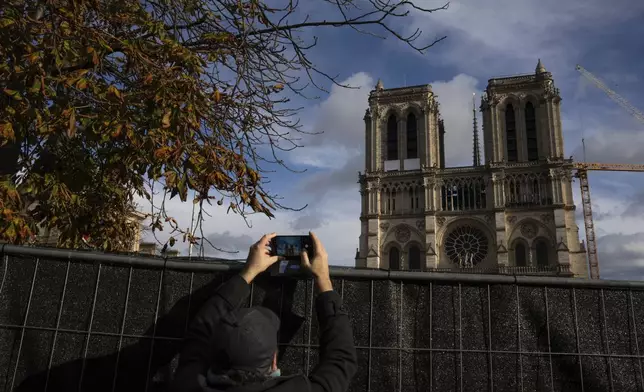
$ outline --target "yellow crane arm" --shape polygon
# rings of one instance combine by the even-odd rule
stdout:
[[[573,168],[579,170],[586,170],[609,171],[614,171],[637,172],[644,172],[644,164],[613,164],[605,163],[583,162],[573,162]]]

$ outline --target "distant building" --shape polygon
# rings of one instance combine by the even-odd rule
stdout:
[[[163,248],[160,248],[156,242],[140,242],[138,253],[148,255],[158,256],[162,255],[168,257],[179,257],[179,251],[176,249],[171,249],[173,248],[168,249],[167,248],[165,252],[161,252]]]
[[[485,161],[481,162],[478,129],[474,111],[472,166],[445,168],[444,124],[440,116],[438,103],[430,85],[385,89],[381,80],[370,94],[368,108],[364,117],[366,132],[366,171],[358,177],[362,201],[361,232],[356,259],[356,267],[411,270],[460,269],[500,270],[521,273],[571,274],[587,278],[586,252],[579,240],[571,183],[571,160],[565,160],[560,109],[561,98],[551,75],[539,60],[534,74],[490,79],[479,107],[483,115],[483,141]]]
[[[146,216],[146,215],[138,211],[135,211],[130,215],[129,220],[136,228],[134,236],[127,247],[126,252],[139,252],[139,248],[141,239],[142,223]],[[42,227],[39,230],[33,245],[54,247],[58,246],[60,231],[56,229],[49,229]]]

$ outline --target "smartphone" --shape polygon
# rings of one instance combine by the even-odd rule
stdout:
[[[271,244],[271,254],[279,256],[283,258],[272,266],[270,271],[272,276],[281,276],[298,275],[302,274],[300,253],[305,250],[311,258],[312,256],[312,243],[309,235],[278,235],[273,238]]]

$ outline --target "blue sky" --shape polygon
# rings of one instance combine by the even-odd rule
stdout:
[[[232,257],[244,257],[249,245],[265,232],[296,234],[314,229],[326,244],[332,265],[352,265],[359,234],[360,202],[357,185],[357,172],[364,169],[364,124],[362,120],[369,92],[380,77],[386,88],[430,83],[438,97],[446,124],[447,164],[452,167],[471,163],[471,95],[483,91],[489,77],[534,72],[538,57],[552,73],[563,97],[563,121],[566,152],[581,161],[581,138],[585,137],[587,160],[614,163],[644,163],[644,127],[602,92],[579,76],[575,68],[577,62],[596,75],[636,107],[644,110],[644,3],[632,0],[587,0],[583,1],[563,0],[492,0],[485,2],[464,0],[451,2],[449,9],[427,15],[416,12],[393,25],[400,31],[424,30],[421,39],[427,42],[444,35],[448,37],[422,56],[392,37],[382,40],[347,29],[331,28],[305,32],[305,36],[316,35],[320,43],[309,58],[320,68],[359,89],[343,89],[323,82],[329,93],[318,92],[319,100],[297,102],[306,106],[300,115],[305,129],[325,133],[312,136],[302,135],[304,147],[281,155],[294,168],[308,170],[303,175],[281,170],[271,175],[270,189],[279,193],[290,207],[310,206],[301,212],[279,212],[273,221],[258,216],[252,217],[253,228],[248,228],[239,216],[226,215],[224,209],[211,208],[208,212],[214,216],[205,223],[209,238],[224,248],[240,252]],[[644,201],[644,173],[593,173],[590,178],[598,232],[602,278],[644,279],[644,209],[637,202]],[[170,209],[184,227],[189,225],[191,205],[175,202]],[[309,2],[310,13],[316,12],[322,18],[333,17],[329,8],[317,9]],[[419,0],[417,4],[424,7],[438,7],[443,3]],[[578,185],[574,183],[575,200],[581,210]],[[583,220],[578,220],[580,239],[584,239]]]

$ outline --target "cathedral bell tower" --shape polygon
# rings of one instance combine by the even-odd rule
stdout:
[[[365,173],[360,175],[360,190],[362,202],[360,246],[356,256],[357,267],[383,268],[392,267],[382,260],[383,253],[389,253],[390,249],[383,247],[387,236],[397,236],[406,245],[394,250],[399,253],[395,259],[400,261],[398,268],[413,266],[420,270],[425,264],[425,212],[434,202],[432,193],[427,191],[424,177],[427,172],[444,165],[443,128],[439,115],[438,105],[430,85],[426,85],[389,89],[385,89],[380,79],[369,97],[369,106],[364,116],[366,136],[365,161]]]
[[[485,157],[493,179],[494,206],[497,224],[497,239],[499,243],[505,238],[503,248],[498,257],[499,265],[544,267],[555,264],[565,270],[569,269],[575,276],[585,276],[587,272],[584,250],[579,241],[578,229],[574,214],[575,208],[572,192],[572,161],[564,158],[564,148],[561,115],[561,99],[559,90],[555,85],[552,75],[539,60],[534,73],[507,77],[490,79],[481,103],[483,118]],[[530,228],[542,226],[540,238],[532,238]]]
[[[554,85],[552,75],[539,60],[534,74],[520,75],[511,77],[490,79],[481,105],[484,125],[485,157],[487,163],[507,163],[536,162],[545,160],[562,159],[564,152],[560,108],[561,99],[558,90]]]

